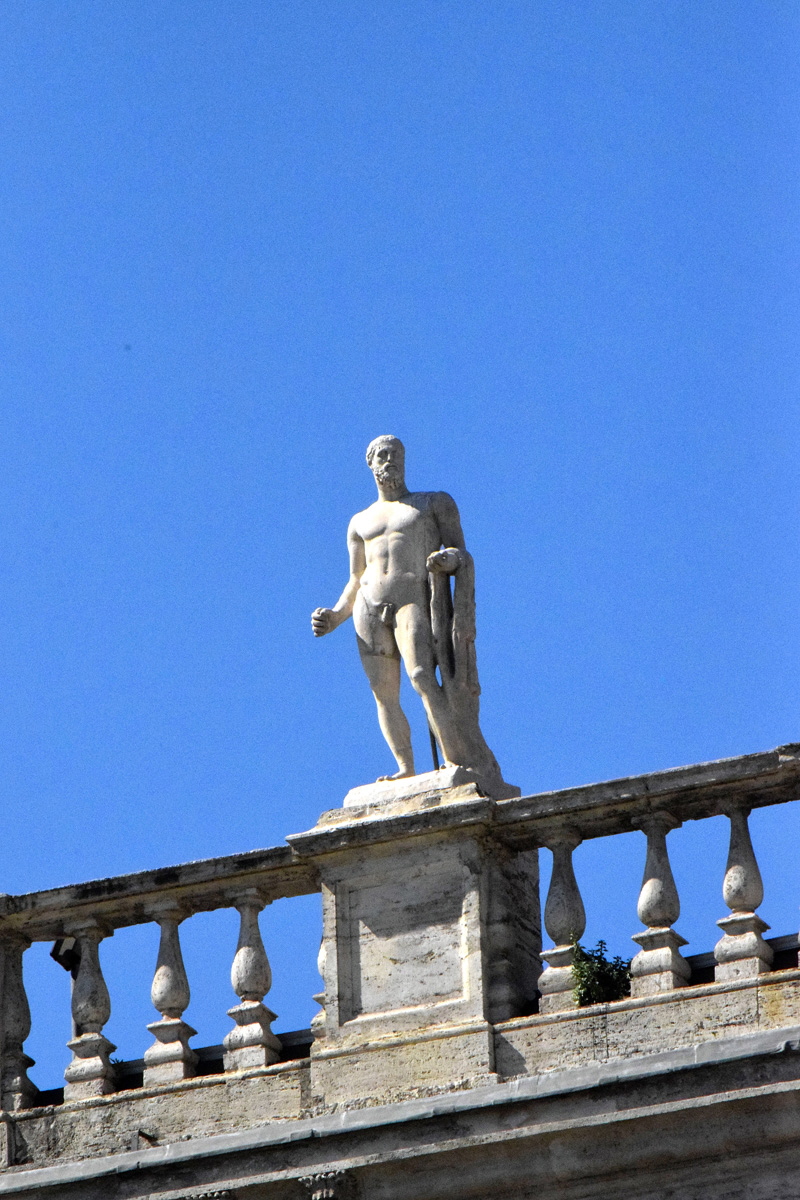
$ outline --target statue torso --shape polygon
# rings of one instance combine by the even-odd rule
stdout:
[[[398,501],[377,501],[354,519],[355,530],[364,542],[366,566],[360,585],[369,600],[376,604],[389,602],[399,606],[406,603],[424,601],[427,593],[427,556],[441,546],[441,536],[435,513],[435,493],[410,493]]]

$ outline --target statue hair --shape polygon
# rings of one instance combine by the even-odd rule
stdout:
[[[401,440],[393,435],[380,435],[371,441],[368,446],[366,452],[366,461],[371,468],[372,458],[379,447],[388,444],[394,444],[399,446],[404,455],[405,448]]]

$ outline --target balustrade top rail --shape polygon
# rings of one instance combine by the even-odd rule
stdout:
[[[0,895],[0,933],[19,931],[33,941],[53,940],[61,936],[67,924],[79,923],[84,914],[111,929],[151,921],[153,904],[172,900],[187,915],[233,905],[232,895],[244,889],[255,888],[265,903],[282,898],[310,894],[320,890],[314,865],[299,858],[286,846],[220,857],[19,895]]]
[[[787,802],[800,798],[800,743],[793,743],[768,752],[747,755],[499,802],[494,821],[508,827],[512,840],[523,844],[547,845],[551,833],[567,823],[584,840],[630,831],[655,811],[666,809],[680,822],[701,819],[725,813],[732,807],[753,809]]]
[[[494,824],[504,839],[521,850],[546,845],[567,826],[580,841],[630,831],[654,812],[666,810],[679,822],[717,815],[735,807],[751,809],[800,799],[800,742],[760,753],[497,802],[475,799],[471,804],[440,807],[388,818],[375,811],[373,820],[360,818],[289,838],[292,844],[19,895],[0,895],[0,933],[22,932],[30,940],[53,940],[85,916],[111,929],[150,921],[154,904],[173,900],[186,915],[231,906],[233,894],[244,888],[256,888],[265,903],[279,898],[310,894],[319,890],[318,874],[308,855],[350,843],[378,841],[406,832],[423,831],[472,822]]]

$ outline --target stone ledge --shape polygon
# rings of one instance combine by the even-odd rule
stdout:
[[[608,1014],[649,1008],[727,993],[767,988],[793,982],[800,982],[800,967],[781,971],[770,972],[762,975],[713,983],[700,984],[640,997],[627,997],[618,1001],[592,1004],[582,1008],[574,1008],[548,1013],[527,1015],[496,1023],[493,1028],[499,1033],[531,1027],[573,1022]]]
[[[459,798],[449,803],[426,808],[418,806],[397,815],[387,815],[381,806],[375,806],[364,814],[332,824],[321,823],[310,830],[288,836],[286,840],[299,857],[330,853],[343,849],[391,841],[399,838],[448,831],[453,829],[491,822],[497,801],[471,795],[466,798]],[[359,810],[348,810],[347,815],[356,814]]]
[[[157,1086],[128,1088],[98,1096],[92,1096],[77,1100],[65,1101],[60,1104],[26,1108],[14,1113],[15,1122],[41,1118],[45,1114],[54,1113],[58,1114],[84,1111],[91,1108],[105,1108],[121,1103],[172,1095],[179,1095],[196,1090],[223,1086],[227,1083],[236,1082],[253,1078],[269,1077],[297,1072],[308,1071],[309,1058],[274,1063],[271,1067],[253,1068],[242,1071],[199,1076]]]
[[[405,1034],[399,1033],[375,1035],[364,1041],[332,1042],[329,1047],[323,1039],[314,1044],[316,1049],[312,1050],[312,1062],[396,1048],[401,1046],[455,1038],[476,1033],[491,1033],[495,1027],[484,1020],[479,1019],[473,1022],[463,1022],[458,1024],[433,1026],[409,1031]]]
[[[17,1168],[0,1175],[0,1195],[22,1194],[51,1186],[61,1186],[204,1160],[232,1153],[263,1150],[270,1147],[459,1115],[626,1083],[649,1080],[687,1070],[786,1054],[800,1054],[800,1025],[779,1030],[730,1038],[631,1060],[621,1059],[540,1077],[527,1077],[469,1091],[443,1094],[431,1099],[406,1101],[320,1117],[203,1138],[47,1168]],[[582,1128],[623,1120],[633,1120],[642,1113],[731,1102],[746,1097],[785,1092],[798,1093],[797,1081],[779,1082],[724,1093],[675,1101],[638,1109],[601,1113],[593,1118],[584,1114],[578,1119]],[[576,1121],[564,1120],[540,1124],[536,1129],[522,1126],[498,1131],[492,1138],[518,1138],[574,1126]],[[406,1146],[394,1153],[406,1159],[410,1152]],[[360,1166],[359,1162],[349,1159],[348,1168]],[[159,1190],[166,1200],[171,1193]],[[275,1171],[262,1178],[276,1178]],[[277,1174],[286,1179],[285,1168]]]
[[[507,826],[510,837],[529,838],[534,827],[550,819],[567,820],[578,826],[583,839],[609,835],[631,828],[627,814],[674,805],[682,820],[699,819],[721,813],[727,804],[745,802],[752,808],[797,800],[800,781],[800,744],[790,744],[773,750],[648,773],[499,801],[494,815],[499,826]]]

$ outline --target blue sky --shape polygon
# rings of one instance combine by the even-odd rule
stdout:
[[[780,0],[444,3],[65,2],[7,5],[0,13],[0,351],[3,361],[1,464],[0,778],[5,812],[0,888],[15,892],[278,843],[390,766],[349,626],[316,643],[307,624],[312,607],[334,602],[346,578],[345,527],[374,496],[363,449],[375,434],[393,431],[406,441],[409,486],[453,493],[476,561],[484,730],[509,779],[531,792],[769,748],[799,738],[798,657],[798,7]],[[645,839],[636,833],[581,848],[575,857],[590,919],[586,934],[629,956]],[[306,1025],[313,1013],[316,902],[282,901],[261,920],[273,962],[278,1029]],[[712,948],[725,851],[723,819],[671,834],[690,953]],[[226,1032],[233,916],[217,913],[183,926],[199,1045]],[[121,1058],[142,1053],[156,943],[150,927],[120,933],[103,945]],[[778,934],[797,929],[796,816],[784,809],[752,819],[768,889],[762,912]],[[29,953],[37,1082],[55,1087],[68,1034],[66,979],[37,947]],[[421,764],[426,731],[409,697]]]

